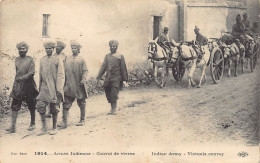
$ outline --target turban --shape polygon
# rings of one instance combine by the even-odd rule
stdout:
[[[70,45],[71,43],[71,47],[75,46],[76,48],[81,49],[82,47],[79,43],[75,41],[71,41]]]
[[[24,46],[27,50],[29,49],[29,45],[25,42],[21,42],[17,44],[16,47],[18,49]]]
[[[200,30],[196,25],[194,31],[199,31]]]
[[[241,21],[241,17],[239,13],[236,18],[236,21]]]
[[[46,42],[42,45],[46,48],[47,47],[55,48],[56,47],[55,43],[50,41],[51,42]]]
[[[63,42],[59,41],[57,41],[57,46],[59,46],[63,48],[63,50],[66,46]]]
[[[247,17],[248,16],[246,12],[245,14],[244,12],[243,17]]]
[[[109,42],[109,46],[118,46],[119,45],[118,41],[114,40],[110,40]]]
[[[164,31],[168,31],[169,30],[168,27],[164,27]]]

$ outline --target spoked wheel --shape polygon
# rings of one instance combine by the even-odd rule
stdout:
[[[214,48],[212,51],[210,59],[210,69],[213,82],[217,84],[222,78],[224,73],[224,57],[220,49],[218,48]]]
[[[172,74],[175,80],[179,83],[180,83],[183,78],[183,77],[185,73],[185,68],[182,61],[181,60],[181,56],[179,56],[177,60],[173,66],[172,69]]]

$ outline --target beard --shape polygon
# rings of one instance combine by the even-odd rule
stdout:
[[[24,57],[26,55],[27,51],[19,51],[19,55],[22,57]]]

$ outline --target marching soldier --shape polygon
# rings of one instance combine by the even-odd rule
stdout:
[[[66,58],[66,55],[62,52],[63,50],[66,46],[63,42],[59,41],[57,41],[56,52],[54,55],[55,55],[64,62],[65,62]],[[50,110],[50,106],[48,104],[47,109],[46,117],[48,118],[51,118]]]
[[[31,118],[31,122],[29,127],[28,130],[31,131],[35,129],[35,114],[36,98],[38,94],[38,91],[34,80],[35,68],[35,63],[33,58],[29,56],[26,55],[30,46],[27,43],[23,42],[17,44],[17,48],[20,56],[15,59],[16,74],[15,79],[13,86],[13,88],[10,96],[13,98],[11,106],[12,111],[11,115],[12,117],[12,121],[11,126],[7,131],[11,133],[15,133],[16,131],[16,123],[18,112],[20,110],[23,100],[27,103],[28,108],[30,112]]]
[[[50,113],[52,114],[53,124],[53,128],[51,132],[50,131],[50,135],[55,135],[57,132],[56,128],[57,126],[57,119],[59,111],[59,105],[63,100],[63,90],[65,77],[63,61],[60,59],[55,55],[53,55],[55,47],[55,43],[53,42],[45,42],[44,45],[47,55],[40,59],[40,71],[39,94],[37,98],[37,102],[36,107],[37,111],[40,113],[42,124],[42,133],[40,134],[45,134],[47,130],[46,125],[45,115],[46,111],[46,107],[49,103],[50,107]]]
[[[82,46],[78,43],[74,41],[71,42],[72,56],[68,57],[67,58],[65,62],[65,72],[66,80],[65,84],[64,89],[65,100],[63,104],[63,121],[62,128],[66,128],[67,126],[67,118],[68,112],[71,107],[74,100],[77,99],[77,103],[80,109],[80,120],[78,124],[75,125],[79,126],[83,126],[85,123],[85,114],[86,110],[85,109],[86,105],[87,91],[86,85],[88,72],[87,66],[85,60],[78,54],[80,54],[80,50]]]
[[[110,40],[109,43],[111,53],[107,54],[104,59],[103,63],[98,74],[97,78],[96,78],[98,82],[99,82],[103,74],[106,72],[106,76],[105,78],[104,85],[106,97],[108,101],[111,105],[111,109],[109,113],[107,114],[112,114],[112,115],[116,114],[117,103],[119,91],[121,87],[122,88],[123,84],[126,88],[127,87],[128,75],[124,57],[123,55],[116,52],[118,48],[119,43],[115,40]]]

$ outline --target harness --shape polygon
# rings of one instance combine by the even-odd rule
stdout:
[[[163,50],[162,52],[164,56],[164,57],[159,58],[155,58],[154,56],[155,55],[153,54],[158,52],[158,49],[156,43],[148,43],[154,45],[155,46],[154,53],[150,52],[147,52],[153,55],[152,56],[154,57],[148,57],[148,59],[152,59],[151,60],[154,64],[154,61],[161,61],[169,59],[167,57],[167,56]],[[153,49],[152,50],[153,52]]]
[[[192,51],[191,50],[190,48],[190,52],[192,56],[187,58],[182,58],[183,61],[187,61],[196,59],[197,57],[198,56],[194,56]],[[177,47],[179,52],[179,56],[183,53],[182,50],[181,46],[183,43],[182,41],[181,44]],[[187,42],[185,43],[189,46],[192,46],[196,53],[197,53],[193,42]]]

